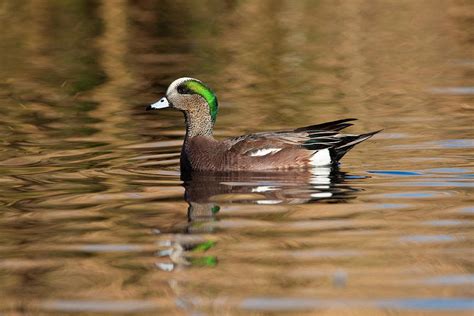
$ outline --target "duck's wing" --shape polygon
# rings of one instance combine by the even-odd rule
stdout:
[[[291,130],[271,132],[262,132],[245,135],[226,140],[230,150],[243,153],[253,149],[259,149],[279,146],[282,148],[297,146],[311,150],[322,149],[331,147],[340,142],[341,135],[338,131],[353,125],[347,122],[357,120],[353,118],[349,118],[315,125],[312,125]]]
[[[251,134],[225,140],[228,150],[235,154],[257,157],[273,155],[279,152],[284,152],[290,150],[309,150],[311,155],[325,149],[329,149],[332,162],[336,162],[342,158],[347,152],[357,144],[369,138],[379,131],[359,135],[343,134],[338,131],[353,125],[349,122],[356,120],[351,118],[298,128],[294,130],[273,132],[264,132]]]

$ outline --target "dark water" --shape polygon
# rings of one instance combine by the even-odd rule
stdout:
[[[1,1],[0,7],[0,315],[100,314],[174,315],[273,314],[369,315],[382,314],[471,314],[474,309],[474,251],[473,247],[474,205],[474,6],[472,1],[114,1],[30,1]],[[219,138],[257,131],[282,129],[349,117],[360,118],[352,132],[365,132],[384,128],[384,132],[353,150],[343,161],[339,171],[321,168],[313,172],[248,174],[196,174],[191,181],[180,181],[178,161],[184,130],[181,114],[172,112],[146,113],[143,107],[159,98],[173,79],[183,76],[198,77],[216,90],[221,105],[215,133]]]

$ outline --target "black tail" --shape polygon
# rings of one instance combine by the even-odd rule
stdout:
[[[332,148],[333,160],[335,162],[339,161],[346,153],[356,145],[368,139],[383,130],[380,130],[376,131],[359,135],[347,135],[343,137],[342,136],[342,141],[336,146]]]

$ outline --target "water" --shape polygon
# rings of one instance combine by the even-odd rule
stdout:
[[[473,234],[474,139],[473,6],[470,1],[406,1],[384,2],[344,1],[209,1],[203,2],[133,1],[37,1],[4,1],[0,6],[0,134],[0,312],[6,315],[185,314],[325,314],[471,314],[474,309]],[[249,132],[284,129],[349,117],[360,118],[352,132],[384,131],[347,154],[339,170],[318,169],[313,172],[194,174],[191,180],[181,181],[177,162],[184,132],[181,114],[170,112],[144,112],[145,106],[161,97],[171,80],[186,75],[200,78],[216,90],[221,105],[215,133],[218,137],[235,136]]]

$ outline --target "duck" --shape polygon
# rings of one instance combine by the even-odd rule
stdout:
[[[296,169],[303,169],[333,166],[338,166],[340,160],[348,151],[358,144],[368,139],[380,131],[376,131],[362,134],[344,134],[340,131],[352,125],[356,118],[349,118],[280,131],[261,132],[220,140],[214,138],[213,131],[218,111],[218,101],[215,93],[203,82],[194,78],[185,77],[174,80],[168,87],[165,96],[154,103],[145,107],[147,111],[152,110],[173,109],[183,112],[185,120],[186,132],[180,155],[180,165],[181,173],[223,171],[278,171]]]

